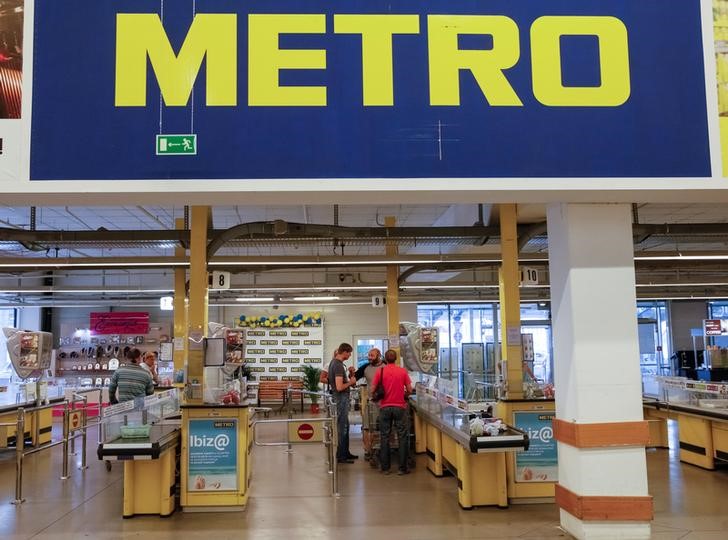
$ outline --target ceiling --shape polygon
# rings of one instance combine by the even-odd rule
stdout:
[[[212,227],[217,235],[239,224],[252,224],[241,237],[224,242],[216,257],[336,257],[351,260],[356,257],[381,256],[384,252],[384,236],[370,236],[383,228],[385,216],[395,216],[397,228],[407,228],[412,234],[397,240],[400,255],[409,256],[437,254],[444,259],[439,264],[417,266],[422,270],[401,282],[403,297],[430,299],[475,300],[496,297],[497,262],[467,264],[456,261],[445,264],[444,258],[485,257],[499,252],[497,205],[465,205],[377,205],[221,206],[212,208]],[[0,228],[10,232],[0,241],[0,260],[28,259],[32,260],[101,258],[172,257],[179,242],[173,239],[143,241],[125,232],[158,231],[160,238],[175,227],[175,220],[185,216],[184,206],[155,206],[35,207],[34,228],[31,207],[0,206]],[[171,286],[171,272],[163,268],[143,271],[121,268],[117,270],[54,270],[51,276],[29,270],[0,273],[0,302],[27,302],[50,305],[54,302],[86,302],[102,298],[128,302],[148,301],[159,296],[158,289]],[[728,222],[728,205],[719,204],[633,204],[635,228],[635,252],[695,252],[728,253]],[[370,297],[372,291],[361,287],[381,286],[385,281],[383,265],[344,265],[292,268],[284,266],[235,269],[233,284],[271,294],[270,288],[290,284],[330,291],[334,287],[350,287],[337,294],[352,301]],[[728,295],[728,279],[722,263],[699,261],[690,264],[648,261],[636,263],[638,284],[658,283],[664,286],[650,288],[648,293],[664,296]],[[519,230],[525,234],[530,223],[533,229],[521,252],[547,258],[548,244],[545,228],[545,205],[519,205]],[[8,240],[7,235],[32,229],[36,231],[68,231],[91,234],[94,241],[63,240],[23,242]],[[251,230],[274,230],[276,220],[303,231],[300,235],[261,233],[254,237]],[[548,297],[548,286],[523,290],[524,298],[542,299]],[[43,292],[23,293],[31,279],[40,275],[53,278],[38,285]],[[486,236],[456,235],[454,227],[470,228],[477,223]],[[212,294],[212,301],[231,301],[250,290]],[[125,231],[123,240],[108,238],[107,231]],[[98,283],[108,288],[116,284],[117,292],[100,294]],[[95,293],[78,293],[85,280]],[[644,229],[648,224],[680,226]],[[547,284],[547,266],[536,261],[542,269]],[[61,292],[67,282],[75,292]],[[155,292],[142,292],[156,282]],[[339,226],[341,230],[318,226]]]

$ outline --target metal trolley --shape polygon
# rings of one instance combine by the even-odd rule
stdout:
[[[371,444],[371,451],[369,459],[370,466],[374,468],[380,468],[381,432],[379,421],[379,417],[380,407],[376,404],[367,399],[366,401],[362,400],[365,405],[363,413],[364,427],[369,429]],[[407,465],[409,469],[414,469],[416,462],[414,448],[414,436],[413,415],[408,410],[409,434],[409,440],[403,443],[409,445],[408,461]],[[396,453],[402,442],[393,428],[390,434],[390,452]]]

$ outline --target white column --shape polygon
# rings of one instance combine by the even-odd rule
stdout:
[[[556,395],[556,419],[583,424],[642,421],[642,395],[637,330],[635,280],[630,206],[626,204],[550,204],[547,211]],[[648,497],[646,461],[644,446],[581,448],[558,443],[559,484],[579,497]],[[561,509],[561,525],[578,539],[650,538],[650,522],[582,520]]]

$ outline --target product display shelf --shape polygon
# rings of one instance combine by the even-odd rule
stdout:
[[[172,381],[174,369],[172,360],[163,358],[164,348],[169,342],[169,333],[163,323],[151,323],[149,332],[145,334],[96,334],[92,336],[88,330],[79,330],[73,325],[61,329],[62,337],[58,338],[54,375],[58,379],[64,379],[69,383],[68,378],[75,378],[75,387],[108,387],[110,378],[118,366],[125,363],[125,349],[138,348],[143,355],[149,352],[157,352],[159,357],[157,371],[161,381]]]

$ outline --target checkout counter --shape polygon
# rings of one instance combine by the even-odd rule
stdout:
[[[497,435],[471,434],[470,419],[482,416],[481,411],[468,410],[467,403],[437,389],[435,385],[417,383],[417,396],[409,398],[414,413],[415,447],[417,452],[427,453],[427,467],[436,476],[440,477],[449,472],[457,479],[459,505],[466,510],[477,506],[496,505],[503,508],[508,506],[506,455],[511,453],[525,451],[529,446],[529,436],[523,431],[507,425]]]
[[[176,473],[178,462],[181,432],[178,393],[175,389],[111,406],[103,409],[102,428],[102,440],[97,451],[98,459],[124,462],[124,472],[123,517],[127,518],[141,514],[171,515],[176,507]]]
[[[38,402],[35,397],[35,391],[31,394],[27,393],[28,388],[37,386],[35,382],[16,385],[8,385],[3,387],[5,391],[0,392],[0,424],[17,422],[18,409],[22,407],[27,410],[25,425],[25,439],[30,439],[32,446],[36,447],[51,442],[53,420],[51,407],[39,410],[32,410],[37,406]],[[49,387],[43,384],[41,392],[41,404],[62,403],[65,399],[62,392],[58,387]],[[14,446],[16,438],[16,426],[0,426],[0,448]]]
[[[692,380],[680,377],[657,377],[659,397],[645,397],[643,401],[644,417],[650,427],[650,446],[667,448],[669,444],[667,433],[667,420],[676,420],[678,425],[680,460],[713,471],[717,463],[728,462],[728,384]]]

